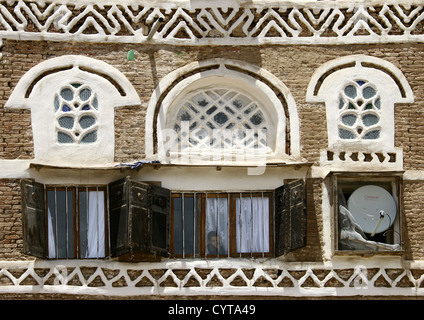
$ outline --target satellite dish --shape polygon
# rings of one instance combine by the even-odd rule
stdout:
[[[366,185],[355,190],[350,197],[348,201],[348,210],[350,211],[356,222],[363,230],[363,231],[372,235],[386,231],[392,225],[395,220],[397,212],[396,202],[389,192],[381,187],[373,185]]]

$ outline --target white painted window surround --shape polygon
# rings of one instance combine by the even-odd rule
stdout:
[[[395,133],[394,108],[396,103],[412,103],[414,99],[412,90],[402,72],[391,63],[379,58],[363,55],[353,55],[335,59],[324,64],[316,70],[312,77],[307,90],[307,102],[324,102],[326,107],[328,138],[328,149],[333,151],[364,152],[396,152],[394,140]],[[346,132],[341,134],[339,130],[344,128],[350,130],[351,134]],[[371,132],[367,137],[367,132]]]
[[[174,71],[163,78],[155,90],[148,107],[146,118],[146,158],[157,159],[163,162],[196,164],[203,163],[245,164],[254,161],[287,161],[300,158],[299,135],[299,122],[294,99],[285,85],[274,76],[262,68],[239,61],[223,59],[213,59],[205,61],[196,62]],[[286,135],[290,135],[290,153],[286,153]],[[220,136],[222,144],[213,139],[221,134],[227,135],[233,141],[226,141],[226,136]],[[245,137],[251,133],[255,143]],[[188,133],[189,139],[182,130],[184,126]],[[283,100],[277,96],[276,91],[282,94]],[[290,130],[286,130],[288,122]]]
[[[66,55],[46,60],[33,67],[21,78],[8,100],[5,107],[10,109],[21,108],[31,110],[31,121],[33,134],[35,162],[57,165],[77,166],[86,165],[102,165],[114,162],[114,107],[140,105],[140,99],[128,79],[119,71],[110,65],[99,60],[77,55]],[[76,140],[71,143],[64,143],[65,139],[58,137],[59,132],[65,132]],[[83,137],[91,133],[87,139]],[[63,89],[65,93],[61,96]]]

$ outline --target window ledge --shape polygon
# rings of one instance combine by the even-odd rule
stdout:
[[[366,170],[373,170],[377,169],[382,170],[403,170],[403,151],[401,148],[397,148],[392,151],[388,152],[348,151],[349,150],[322,150],[321,152],[320,161],[321,165],[330,167],[334,170],[347,171],[363,169]]]
[[[293,167],[296,169],[307,167],[311,167],[314,163],[310,162],[304,162],[300,161],[296,162],[279,162],[275,161],[262,164],[243,163],[221,164],[222,163],[213,164],[171,163],[164,163],[154,160],[142,160],[131,163],[115,163],[108,165],[101,165],[97,166],[87,165],[86,166],[80,165],[75,166],[63,165],[64,166],[59,165],[39,163],[30,163],[29,167],[38,171],[42,169],[60,169],[64,170],[68,169],[85,170],[139,170],[143,167],[146,166],[154,167],[156,169],[163,167],[214,167],[218,170],[225,167],[243,168],[266,167]]]

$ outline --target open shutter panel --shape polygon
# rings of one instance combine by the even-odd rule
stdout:
[[[150,186],[150,222],[149,252],[161,256],[167,257],[169,253],[169,223],[170,201],[170,190],[156,186]]]
[[[283,185],[275,190],[275,252],[277,256],[296,250],[306,245],[306,225],[305,190],[305,183],[303,179],[302,179]]]
[[[31,180],[26,180],[21,180],[22,209],[23,215],[23,235],[24,253],[30,255],[41,258],[48,258],[48,238],[46,214],[45,208],[44,185]]]
[[[129,180],[129,210],[130,224],[129,228],[130,234],[130,242],[129,244],[133,252],[142,253],[147,253],[148,247],[147,245],[148,241],[148,227],[149,223],[148,219],[149,203],[149,192],[150,186],[146,184],[131,180]]]
[[[169,224],[170,190],[150,185],[132,180],[128,178],[114,182],[109,185],[110,209],[110,221],[111,253],[113,257],[120,257],[125,260],[136,260],[138,259],[149,260],[149,255],[162,256],[168,256],[169,240]]]
[[[109,207],[110,243],[110,250],[113,257],[119,256],[130,252],[129,239],[129,222],[128,185],[128,179],[122,179],[109,184]]]

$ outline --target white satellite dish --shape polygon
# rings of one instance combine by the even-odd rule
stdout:
[[[356,222],[363,230],[363,231],[372,235],[386,231],[395,221],[397,210],[396,202],[389,192],[381,187],[373,185],[366,185],[355,190],[350,197],[348,201],[348,210],[350,211]]]

